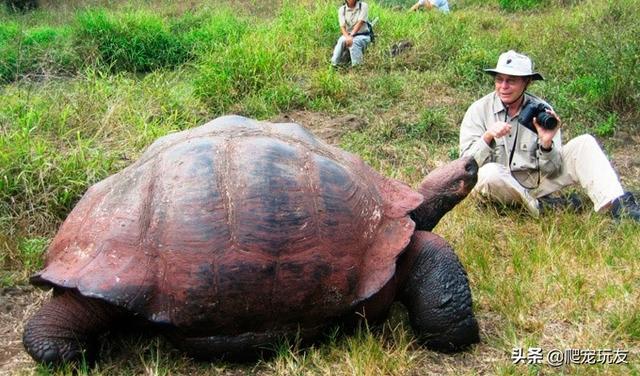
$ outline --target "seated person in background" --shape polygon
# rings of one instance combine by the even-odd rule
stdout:
[[[331,63],[334,67],[342,63],[346,63],[350,57],[352,67],[362,63],[364,51],[370,42],[371,44],[370,32],[368,26],[368,4],[359,0],[346,0],[344,5],[339,8],[338,15],[341,34],[334,49]]]
[[[555,209],[564,202],[546,196],[567,186],[578,184],[584,189],[594,205],[595,211],[609,213],[615,218],[626,216],[640,222],[640,208],[631,193],[624,192],[618,177],[593,135],[581,135],[571,140],[564,146],[561,142],[561,120],[545,101],[525,91],[534,80],[543,80],[542,76],[534,70],[533,64],[529,57],[511,50],[500,55],[496,67],[484,71],[494,76],[494,91],[475,102],[469,107],[462,121],[460,133],[460,156],[474,156],[479,166],[478,181],[473,192],[485,198],[505,204],[519,203],[525,206],[533,216],[538,216],[541,210]]]
[[[420,7],[424,7],[426,10],[430,10],[434,8],[444,13],[448,13],[449,9],[448,0],[420,0],[410,8],[410,11],[417,11]]]

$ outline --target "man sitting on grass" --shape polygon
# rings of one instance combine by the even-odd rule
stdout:
[[[626,216],[640,222],[640,207],[631,193],[624,192],[617,175],[606,156],[593,136],[581,135],[571,140],[564,146],[561,142],[561,120],[545,101],[525,91],[533,81],[544,78],[534,70],[533,64],[528,56],[512,51],[500,54],[496,67],[484,70],[494,77],[494,91],[472,104],[467,111],[462,121],[460,133],[460,155],[473,156],[480,167],[474,192],[485,198],[505,204],[523,204],[535,217],[542,211],[567,206],[572,203],[548,195],[570,185],[578,184],[585,190],[598,212],[608,212],[615,218]]]
[[[344,5],[339,8],[338,15],[341,34],[334,49],[331,63],[335,68],[338,64],[345,63],[350,59],[352,66],[354,66],[362,63],[364,51],[371,42],[370,32],[368,24],[368,4],[359,0],[346,0]]]

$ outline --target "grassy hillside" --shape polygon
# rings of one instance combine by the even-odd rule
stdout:
[[[458,127],[468,105],[493,88],[482,68],[494,66],[499,53],[512,48],[529,54],[547,80],[533,84],[530,90],[550,102],[563,119],[565,139],[587,132],[598,137],[628,188],[640,190],[640,44],[640,0],[493,0],[452,0],[449,16],[433,12],[407,13],[411,1],[369,0],[371,18],[378,17],[376,43],[366,52],[364,65],[356,69],[330,69],[329,58],[337,36],[337,1],[139,1],[95,1],[40,1],[40,8],[20,13],[0,6],[0,285],[5,309],[1,314],[0,370],[15,374],[71,374],[71,370],[48,370],[35,366],[20,349],[19,334],[24,319],[45,296],[26,287],[28,276],[42,266],[42,254],[63,220],[89,186],[131,164],[156,137],[199,125],[222,114],[235,113],[260,119],[297,121],[334,143],[357,154],[383,174],[415,185],[434,167],[457,156]],[[417,348],[402,310],[398,307],[385,327],[364,328],[354,336],[331,335],[327,342],[305,350],[293,343],[279,347],[275,358],[248,365],[194,362],[183,358],[162,340],[116,338],[116,345],[105,345],[106,360],[84,373],[99,374],[442,374],[639,374],[640,341],[640,230],[631,222],[616,223],[592,212],[551,214],[535,220],[516,210],[499,210],[467,200],[434,229],[453,244],[468,272],[484,341],[469,352],[450,357]],[[535,349],[629,349],[628,365],[513,365],[511,359],[512,348]],[[388,53],[391,45],[407,40],[414,46],[394,58]],[[24,291],[15,297],[7,292]]]

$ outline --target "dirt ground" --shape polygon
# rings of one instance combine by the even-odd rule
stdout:
[[[618,132],[614,138],[612,143],[613,147],[613,163],[620,176],[623,186],[628,189],[632,190],[636,192],[640,192],[640,134],[632,134],[625,132]]]
[[[336,117],[331,117],[321,113],[306,111],[296,111],[287,114],[283,114],[272,119],[273,122],[287,122],[296,123],[304,126],[311,130],[316,136],[333,145],[337,145],[340,141],[341,136],[347,132],[360,130],[364,128],[367,124],[366,120],[361,118],[356,115],[349,114]]]
[[[24,371],[34,367],[34,363],[23,349],[21,338],[23,328],[26,320],[42,303],[49,295],[49,293],[30,286],[19,286],[17,287],[6,287],[0,289],[0,375],[14,375],[16,370]]]

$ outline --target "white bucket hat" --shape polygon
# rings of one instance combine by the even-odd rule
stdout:
[[[496,67],[493,69],[484,69],[485,72],[494,75],[498,73],[514,76],[525,76],[530,77],[534,80],[545,80],[540,73],[535,72],[533,63],[529,57],[523,54],[518,53],[514,50],[510,50],[501,54],[498,60]]]

